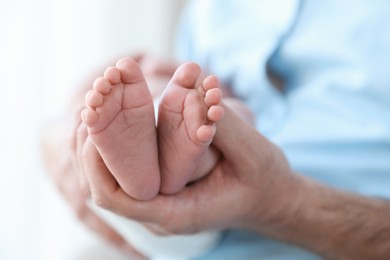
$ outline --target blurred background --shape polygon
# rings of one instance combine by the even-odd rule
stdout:
[[[179,12],[186,0],[37,0],[0,0],[0,90],[1,95],[0,108],[1,129],[0,134],[0,259],[8,260],[29,259],[86,259],[84,255],[105,242],[94,236],[78,222],[65,202],[60,196],[43,167],[40,151],[40,137],[48,122],[63,112],[74,89],[78,87],[83,80],[97,70],[105,67],[121,56],[134,54],[141,51],[148,52],[164,57],[171,57],[174,31]],[[94,259],[111,259],[112,254],[122,257],[108,248],[107,255],[102,254]]]

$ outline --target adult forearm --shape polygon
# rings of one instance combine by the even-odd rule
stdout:
[[[303,177],[297,177],[301,179],[300,184],[300,191],[295,204],[295,210],[291,211],[290,219],[283,230],[276,235],[281,239],[294,244],[299,245],[326,257],[332,259],[389,259],[390,255],[390,203],[384,200],[365,197],[350,193],[340,191]]]

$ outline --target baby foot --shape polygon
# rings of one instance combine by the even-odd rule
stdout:
[[[190,181],[199,176],[194,176],[196,170],[208,152],[209,146],[216,132],[216,123],[223,117],[223,108],[219,106],[222,96],[221,91],[218,87],[219,83],[215,76],[208,76],[198,87],[197,82],[201,73],[199,66],[193,63],[187,63],[182,65],[178,68],[164,92],[159,107],[158,124],[159,153],[160,157],[161,185],[160,191],[166,194],[170,194],[178,192]]]
[[[123,58],[117,62],[116,67],[109,67],[105,72],[104,76],[95,80],[93,89],[86,94],[86,108],[82,113],[82,120],[87,126],[89,136],[96,147],[108,168],[124,191],[133,198],[141,200],[149,200],[155,197],[159,191],[160,181],[158,158],[157,138],[153,104],[152,98],[142,73],[137,63],[129,58]]]

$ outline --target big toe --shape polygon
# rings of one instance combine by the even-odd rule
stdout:
[[[172,78],[172,82],[177,84],[186,88],[195,88],[196,84],[201,72],[200,66],[196,64],[191,62],[187,62],[189,63],[185,63],[178,67]]]
[[[144,77],[141,70],[139,66],[133,59],[127,57],[120,59],[116,64],[116,66],[120,72],[121,79],[123,83],[127,84],[131,84],[139,82],[144,80]]]

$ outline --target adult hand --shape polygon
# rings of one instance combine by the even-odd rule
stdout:
[[[234,228],[250,229],[273,238],[300,246],[331,259],[387,259],[390,254],[390,222],[390,205],[388,201],[360,196],[331,188],[292,172],[281,151],[233,113],[225,106],[225,115],[218,125],[218,129],[213,144],[223,155],[214,169],[207,177],[186,187],[177,194],[168,196],[159,195],[151,201],[143,202],[132,199],[123,192],[106,167],[95,148],[87,138],[83,144],[82,160],[93,200],[98,205],[128,218],[139,221],[157,234],[188,234],[204,230]]]
[[[188,186],[176,195],[170,196],[159,195],[153,200],[146,202],[136,201],[124,193],[108,170],[95,148],[87,137],[83,145],[82,161],[84,165],[85,173],[91,189],[92,198],[96,204],[126,217],[143,223],[153,231],[160,234],[188,234],[204,230],[232,228],[247,228],[253,229],[261,224],[263,233],[271,234],[272,229],[280,228],[279,223],[273,223],[275,216],[279,216],[282,211],[288,213],[293,205],[292,201],[297,193],[295,187],[295,175],[291,174],[286,160],[281,152],[250,126],[246,124],[225,106],[226,113],[224,118],[218,126],[218,132],[214,144],[224,155],[212,172],[205,178]]]

